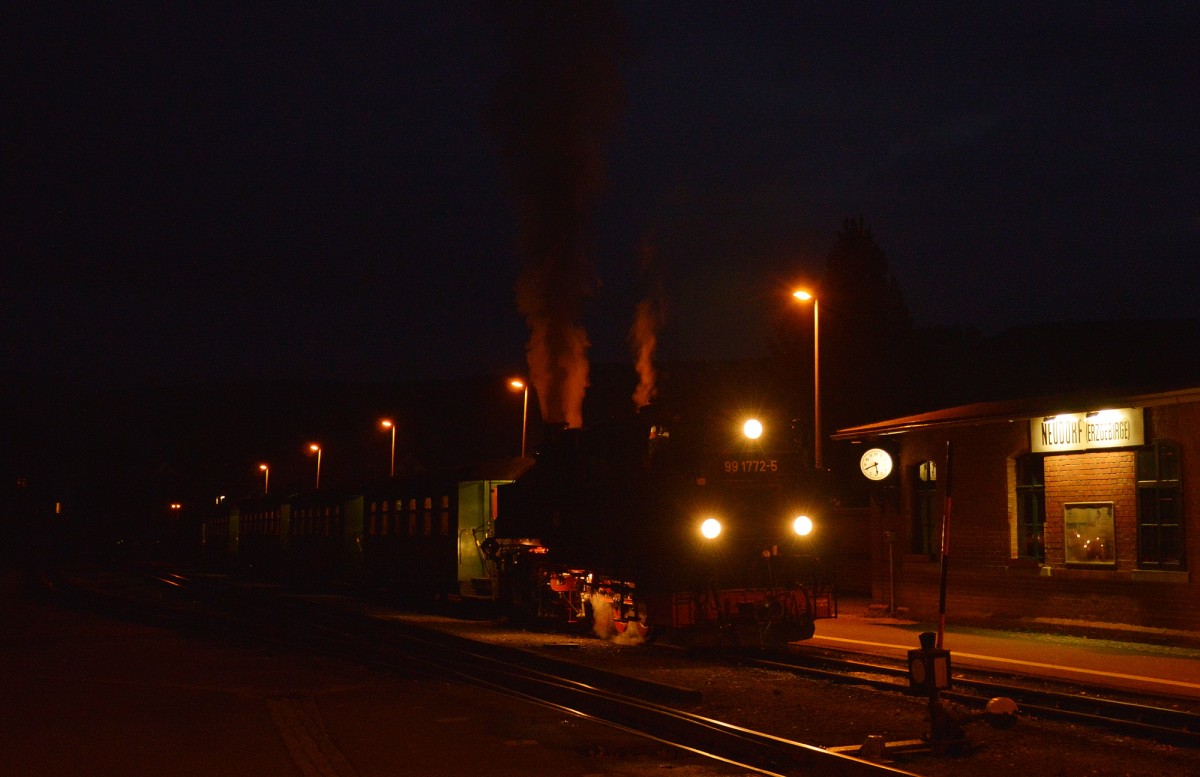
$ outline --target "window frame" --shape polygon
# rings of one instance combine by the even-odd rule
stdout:
[[[938,535],[936,518],[937,482],[936,465],[931,461],[922,461],[912,467],[912,512],[910,524],[909,553],[934,559],[940,549],[936,547]],[[923,477],[923,472],[928,472],[932,477]]]
[[[1181,571],[1187,570],[1183,498],[1182,446],[1174,440],[1157,439],[1137,451],[1135,469],[1137,524],[1137,568],[1141,570]],[[1169,527],[1173,531],[1176,553],[1164,552],[1164,530]],[[1164,520],[1164,506],[1170,504],[1171,520]],[[1152,535],[1153,553],[1147,553],[1148,535]],[[1166,554],[1175,556],[1174,560],[1164,561]]]
[[[1016,558],[1025,559],[1034,559],[1042,565],[1046,562],[1045,528],[1046,524],[1045,485],[1045,454],[1029,452],[1015,458],[1016,536]],[[1031,529],[1035,529],[1034,540],[1036,546],[1032,555],[1027,552]],[[1030,516],[1031,509],[1036,515]]]

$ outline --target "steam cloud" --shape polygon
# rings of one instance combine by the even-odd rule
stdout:
[[[499,3],[512,68],[495,103],[494,124],[515,189],[522,267],[516,286],[518,307],[531,332],[526,348],[530,377],[545,421],[581,427],[583,398],[588,384],[588,338],[582,322],[584,303],[600,286],[589,253],[594,206],[605,179],[603,143],[619,116],[621,103],[619,60],[625,32],[618,2],[603,0],[573,0],[556,4]]]
[[[638,304],[633,325],[630,330],[629,339],[635,360],[635,365],[639,378],[639,383],[632,397],[634,404],[639,409],[651,403],[656,398],[656,371],[654,367],[654,357],[657,347],[658,333],[663,323],[663,311],[661,282],[654,276],[656,253],[651,245],[643,244],[641,255],[641,275],[651,277],[650,296]]]

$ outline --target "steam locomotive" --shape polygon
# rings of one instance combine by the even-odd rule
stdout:
[[[706,415],[695,420],[651,406],[634,418],[583,429],[555,430],[546,436],[535,467],[514,482],[500,486],[495,532],[482,550],[495,562],[504,602],[522,617],[588,625],[604,636],[651,640],[664,634],[685,644],[776,645],[812,637],[816,619],[836,616],[836,592],[831,573],[815,550],[812,533],[828,502],[817,472],[805,465],[790,422],[778,415],[751,417]]]
[[[836,593],[831,574],[815,551],[814,527],[827,512],[824,491],[812,466],[805,466],[790,423],[778,414],[751,418],[705,415],[700,421],[651,406],[635,416],[578,429],[549,428],[535,457],[453,471],[392,478],[345,493],[314,491],[285,498],[264,496],[228,506],[203,529],[211,557],[237,562],[244,569],[291,576],[297,580],[336,579],[419,602],[435,599],[489,603],[522,622],[592,630],[609,638],[652,640],[664,635],[688,645],[776,645],[813,636],[815,620],[837,615]]]

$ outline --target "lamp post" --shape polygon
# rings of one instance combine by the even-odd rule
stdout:
[[[396,427],[393,421],[389,419],[383,419],[379,422],[382,429],[391,429],[391,447],[390,468],[389,473],[391,477],[395,477],[395,451]]]
[[[269,467],[265,462],[259,465],[260,472],[261,470],[264,475],[264,494],[269,494]]]
[[[522,435],[521,448],[521,458],[524,459],[526,454],[526,441],[528,410],[528,404],[529,388],[526,382],[522,380],[514,378],[509,381],[509,386],[514,390],[524,391],[523,404]]]
[[[806,290],[796,290],[792,296],[801,301],[812,301],[814,329],[813,339],[814,361],[814,464],[816,469],[822,469],[821,436],[820,430],[819,367],[819,310],[817,298]]]
[[[311,443],[309,446],[309,450],[316,453],[317,457],[316,472],[316,477],[315,488],[319,490],[321,463],[322,450],[321,446],[315,443]]]

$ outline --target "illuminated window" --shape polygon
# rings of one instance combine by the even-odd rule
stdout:
[[[916,466],[913,490],[913,502],[910,541],[910,552],[914,554],[925,555],[931,558],[935,555],[934,539],[937,513],[935,507],[937,483],[936,478],[936,464],[930,460]]]
[[[1182,570],[1186,568],[1182,523],[1181,451],[1179,444],[1169,440],[1156,440],[1150,445],[1137,451],[1138,565],[1144,569]]]
[[[1044,528],[1045,524],[1045,491],[1044,456],[1028,453],[1016,460],[1017,556],[1021,558],[1033,558],[1040,562],[1045,562]]]
[[[1092,503],[1064,503],[1064,557],[1067,564],[1114,567],[1116,560],[1115,506],[1113,502],[1096,502]]]

